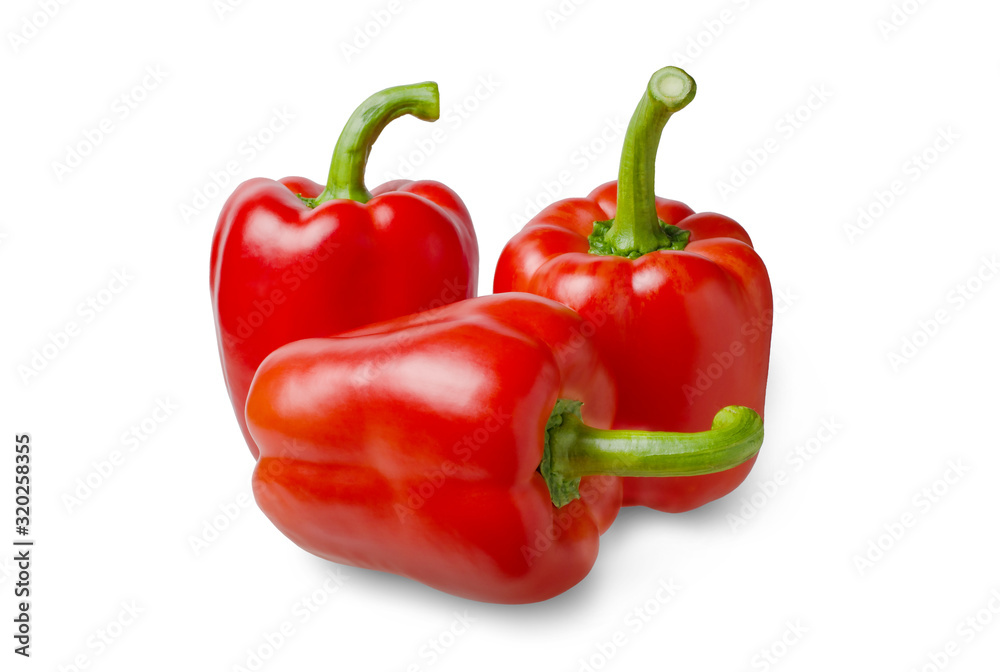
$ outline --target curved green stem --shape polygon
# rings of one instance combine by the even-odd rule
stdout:
[[[434,81],[388,88],[373,95],[363,102],[354,112],[343,129],[334,150],[327,183],[324,191],[315,199],[304,199],[312,208],[332,199],[348,199],[365,203],[373,197],[364,184],[366,164],[373,145],[385,127],[396,118],[409,114],[425,121],[434,121],[439,118],[440,110],[438,86]]]
[[[727,406],[716,414],[710,430],[696,433],[662,432],[627,430],[600,430],[585,425],[578,416],[579,403],[560,401],[547,427],[546,452],[541,469],[557,507],[578,497],[579,477],[587,475],[606,474],[631,477],[662,477],[691,476],[721,472],[739,465],[756,454],[763,442],[763,420],[754,410],[740,406]]]
[[[662,131],[672,114],[682,109],[695,97],[696,83],[682,68],[666,67],[653,74],[628,126],[620,160],[616,217],[608,226],[606,222],[601,232],[596,228],[591,240],[593,253],[612,254],[633,258],[661,249],[683,249],[683,244],[678,247],[676,232],[664,229],[656,213],[654,183],[655,161]]]

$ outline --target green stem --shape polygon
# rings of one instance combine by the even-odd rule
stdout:
[[[561,506],[578,497],[579,478],[587,475],[606,474],[627,477],[664,477],[691,476],[721,472],[742,464],[758,452],[763,440],[763,420],[754,410],[740,406],[727,406],[716,414],[710,430],[696,433],[661,432],[627,430],[599,430],[586,425],[579,419],[579,404],[572,402],[559,402],[547,427],[546,453],[541,467],[556,506]]]
[[[609,226],[600,232],[600,241],[592,241],[592,252],[617,255],[633,258],[661,249],[678,249],[673,231],[665,230],[658,217],[655,207],[654,175],[656,155],[663,129],[672,114],[682,109],[695,97],[696,83],[685,71],[675,67],[666,67],[653,74],[628,126],[620,160],[616,217]]]
[[[439,118],[440,110],[438,86],[433,81],[389,88],[372,95],[357,108],[346,124],[334,149],[326,189],[315,199],[304,199],[312,208],[332,199],[348,199],[363,203],[367,202],[373,197],[364,184],[366,165],[373,145],[385,127],[396,118],[409,114],[425,121],[434,121]]]

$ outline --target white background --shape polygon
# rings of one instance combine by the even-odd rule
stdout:
[[[0,308],[3,318],[1,542],[13,541],[13,436],[30,431],[34,448],[33,657],[12,654],[13,577],[9,549],[0,565],[2,669],[65,670],[80,655],[90,670],[236,669],[287,621],[293,629],[262,670],[554,670],[609,669],[754,670],[935,670],[931,655],[954,671],[995,669],[1000,653],[1000,560],[997,432],[997,283],[986,263],[1000,251],[996,206],[998,129],[996,2],[909,2],[890,33],[893,1],[610,2],[557,3],[400,0],[392,19],[348,59],[344,52],[376,12],[385,23],[389,0],[345,3],[248,1],[219,16],[218,3],[66,2],[47,19],[35,0],[9,0],[3,11]],[[670,63],[683,66],[698,80],[698,98],[667,126],[657,165],[657,192],[704,210],[722,211],[744,224],[770,271],[777,302],[763,452],[746,484],[725,499],[683,516],[627,509],[603,539],[600,560],[582,585],[542,605],[511,607],[468,602],[400,578],[344,566],[337,592],[323,591],[332,565],[302,552],[277,532],[248,498],[253,464],[230,410],[218,364],[208,289],[209,246],[216,216],[234,183],[255,176],[303,175],[322,181],[342,122],[367,95],[387,86],[431,79],[440,82],[447,139],[419,153],[434,127],[409,117],[391,124],[371,156],[370,186],[416,162],[414,177],[440,179],[459,191],[474,216],[482,253],[480,293],[489,293],[496,258],[532,203],[584,193],[616,175],[621,132],[652,71]],[[26,379],[21,368],[71,321],[80,331],[39,373]],[[64,500],[117,449],[125,459],[76,507]],[[105,119],[113,128],[68,175],[54,168]],[[132,451],[122,437],[152,414],[159,399],[177,407]],[[251,159],[243,143],[266,127],[276,108],[295,118]],[[97,315],[80,309],[124,269],[131,280]],[[232,160],[241,171],[219,194],[208,184]],[[123,627],[111,625],[133,601],[142,614]],[[193,217],[180,212],[207,189],[213,195]],[[719,189],[735,172],[752,173],[732,194]],[[861,208],[875,214],[866,231],[850,233]],[[893,202],[880,210],[879,195],[899,180]],[[121,95],[144,98],[123,119]],[[166,74],[140,91],[148,67]],[[304,613],[302,600],[316,598],[325,604]],[[668,602],[661,581],[680,587]],[[191,540],[213,539],[196,554]],[[959,624],[980,618],[979,633]],[[101,646],[100,630],[119,635]]]

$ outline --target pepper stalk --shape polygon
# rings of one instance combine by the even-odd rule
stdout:
[[[580,417],[581,402],[559,399],[546,426],[545,449],[540,470],[547,483],[554,505],[560,507],[579,497],[579,485],[581,476],[602,474],[626,477],[664,477],[691,476],[721,472],[737,466],[756,455],[763,443],[763,420],[754,410],[741,406],[726,406],[715,415],[710,430],[693,433],[595,429],[584,424]]]
[[[434,81],[393,87],[373,94],[356,109],[347,122],[335,146],[325,189],[317,198],[298,196],[312,208],[330,200],[347,199],[366,204],[373,196],[365,185],[364,179],[367,162],[373,145],[386,126],[400,116],[412,115],[424,121],[436,121],[440,115],[439,86]]]
[[[619,166],[617,209],[614,220],[595,222],[589,240],[591,254],[615,255],[634,259],[656,250],[683,250],[688,241],[691,232],[664,223],[658,218],[655,206],[655,161],[661,136],[667,122],[673,114],[682,109],[696,96],[696,82],[683,69],[668,66],[653,74],[627,128]]]

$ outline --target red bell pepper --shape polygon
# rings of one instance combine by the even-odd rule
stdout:
[[[575,309],[594,325],[595,339],[609,365],[619,393],[613,427],[688,432],[709,428],[716,410],[727,405],[748,406],[763,415],[771,331],[772,295],[767,272],[744,229],[729,217],[709,212],[697,213],[682,203],[654,196],[654,163],[661,133],[670,115],[686,106],[695,95],[695,82],[681,69],[667,67],[654,74],[630,122],[624,143],[618,181],[601,185],[586,197],[562,200],[541,211],[506,246],[497,264],[494,292],[525,291],[552,298]],[[674,512],[690,510],[731,492],[747,477],[756,456],[726,472],[679,478],[628,478],[624,487],[624,503]]]
[[[210,284],[222,365],[233,408],[254,457],[259,453],[246,427],[244,412],[246,397],[253,375],[263,359],[281,345],[304,338],[323,336],[476,296],[479,250],[469,213],[459,197],[444,185],[431,181],[392,181],[369,192],[364,185],[364,172],[371,147],[387,123],[407,113],[423,120],[437,120],[440,100],[435,82],[389,88],[370,97],[352,114],[335,147],[326,188],[301,177],[276,181],[259,178],[242,183],[227,201],[218,220],[213,241]]]
[[[581,317],[561,304],[528,294],[507,294],[469,300],[330,338],[303,340],[280,347],[261,364],[252,383],[246,409],[248,426],[261,451],[252,481],[258,506],[281,531],[302,548],[333,561],[400,574],[460,596],[492,602],[521,603],[547,599],[580,582],[595,562],[599,536],[613,521],[621,504],[621,475],[695,475],[742,463],[760,447],[763,429],[759,416],[749,409],[732,407],[720,411],[711,431],[691,435],[607,430],[613,411],[613,385]]]

